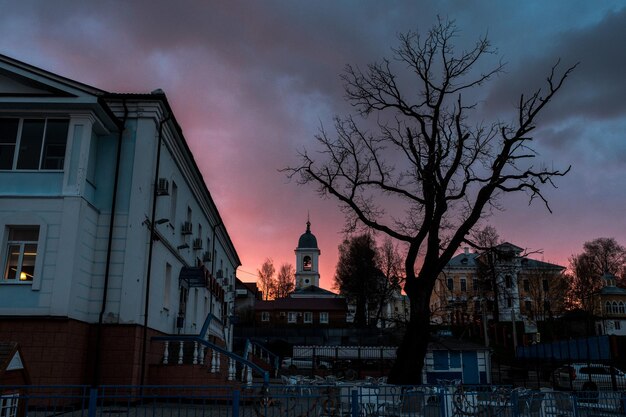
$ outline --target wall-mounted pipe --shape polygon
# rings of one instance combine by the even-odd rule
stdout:
[[[121,99],[124,109],[124,113],[119,128],[116,158],[116,162],[113,189],[111,207],[110,223],[109,227],[106,260],[101,307],[96,328],[96,336],[95,353],[93,363],[92,386],[94,387],[99,386],[101,369],[100,363],[102,354],[101,342],[102,334],[103,317],[106,310],[110,272],[114,226],[120,168],[123,134],[125,130],[128,116],[128,110],[125,99]]]

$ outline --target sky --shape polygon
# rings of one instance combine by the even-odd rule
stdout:
[[[507,120],[521,94],[541,86],[557,58],[565,65],[580,63],[557,98],[539,120],[533,137],[539,160],[556,167],[571,167],[571,172],[557,181],[558,189],[545,189],[553,214],[536,202],[529,206],[526,194],[506,196],[501,202],[503,208],[487,220],[505,240],[537,253],[533,257],[567,266],[570,255],[580,253],[583,243],[598,237],[613,237],[626,246],[626,3],[620,0],[486,1],[286,1],[160,1],[64,1],[0,0],[0,53],[109,92],[147,92],[163,88],[243,263],[237,274],[243,281],[252,281],[265,258],[272,258],[276,267],[285,262],[295,264],[294,249],[309,217],[320,248],[321,286],[331,288],[345,221],[336,201],[319,197],[313,186],[299,186],[278,170],[298,162],[298,151],[316,149],[314,137],[322,126],[332,131],[333,115],[348,116],[355,111],[345,100],[340,75],[347,64],[363,66],[391,55],[391,48],[398,45],[398,33],[427,31],[439,16],[457,22],[460,46],[469,46],[480,36],[487,35],[505,65],[505,72],[481,88],[479,108],[484,121]]]

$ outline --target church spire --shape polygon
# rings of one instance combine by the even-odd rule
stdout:
[[[309,233],[310,233],[310,224],[311,226],[310,219],[310,214],[308,210],[307,211],[307,224],[306,222],[307,227],[306,232]]]

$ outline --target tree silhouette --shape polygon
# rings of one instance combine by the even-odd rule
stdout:
[[[266,258],[260,269],[256,270],[259,278],[258,281],[260,288],[262,292],[263,299],[267,300],[275,298],[276,285],[274,277],[275,273],[275,268],[273,264],[273,260],[270,258]]]
[[[397,351],[397,359],[389,376],[390,382],[404,384],[421,383],[421,373],[429,340],[429,301],[437,277],[478,221],[494,207],[502,194],[522,191],[528,193],[530,200],[539,199],[550,209],[541,188],[569,171],[532,165],[536,155],[531,146],[537,117],[560,89],[575,65],[559,73],[558,61],[547,78],[547,88],[519,98],[515,122],[473,123],[468,118],[476,109],[476,103],[465,103],[461,94],[472,91],[503,71],[503,63],[498,63],[483,72],[481,59],[494,53],[486,37],[480,38],[472,48],[457,53],[453,44],[458,32],[454,22],[439,20],[424,37],[412,32],[399,36],[400,46],[393,50],[395,57],[371,64],[364,70],[348,65],[342,77],[347,99],[364,119],[375,114],[378,127],[377,133],[372,133],[353,117],[335,119],[336,135],[330,135],[323,128],[316,138],[321,150],[318,157],[303,151],[299,165],[285,168],[288,176],[297,178],[300,184],[314,184],[321,195],[337,198],[345,214],[348,229],[360,226],[377,230],[407,245],[405,264],[406,279],[404,289],[410,300],[410,318],[405,335]],[[396,72],[394,64],[400,64],[407,72]]]
[[[570,258],[570,269],[572,272],[572,277],[570,287],[570,296],[573,300],[574,304],[589,312],[593,311],[593,304],[591,296],[602,287],[603,283],[601,278],[605,273],[609,273],[618,277],[618,285],[626,285],[626,248],[618,243],[614,238],[598,238],[584,243],[583,248],[583,252]]]
[[[283,263],[280,267],[276,278],[275,287],[275,298],[283,298],[288,296],[294,291],[295,287],[295,270],[292,264],[288,263]]]

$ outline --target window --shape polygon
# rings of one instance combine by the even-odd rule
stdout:
[[[506,275],[505,278],[505,284],[506,288],[512,288],[512,279],[511,275]]]
[[[543,291],[548,291],[549,289],[549,284],[547,279],[543,279],[542,283]]]
[[[531,312],[532,308],[532,302],[529,300],[527,300],[524,302],[525,310],[527,313]]]
[[[509,296],[506,297],[506,302],[507,308],[511,308],[513,303],[512,302],[512,298]]]
[[[35,265],[39,235],[39,226],[11,226],[8,230],[8,235],[6,257],[4,273],[3,277],[5,282],[32,282],[35,271]]]
[[[447,287],[449,291],[453,291],[454,289],[454,282],[453,278],[447,278]]]
[[[528,279],[524,279],[523,282],[523,287],[524,291],[530,291],[530,283]]]
[[[621,330],[621,321],[617,320],[614,321],[614,326],[615,330]]]
[[[460,281],[460,288],[462,292],[466,292],[467,290],[467,282],[465,278],[461,278]]]
[[[549,300],[544,300],[544,311],[546,312],[550,312],[551,308],[551,304]]]
[[[605,313],[607,314],[611,314],[612,312],[611,303],[608,301],[606,301],[605,306]]]
[[[313,315],[312,312],[305,312],[304,315],[304,323],[312,323],[313,319]]]
[[[448,351],[440,350],[436,350],[434,351],[433,352],[433,369],[436,370],[447,370],[449,369],[448,358]]]
[[[329,317],[328,312],[320,312],[319,315],[319,322],[322,323],[327,324],[329,321]]]
[[[297,313],[295,312],[288,312],[288,323],[297,323]]]
[[[479,282],[478,278],[474,277],[472,279],[472,285],[474,292],[478,292],[480,288],[479,287]]]
[[[66,145],[69,126],[69,121],[65,119],[32,119],[0,118],[0,169],[7,170],[62,170],[64,165]]]
[[[269,312],[265,311],[264,310],[261,314],[261,321],[264,322],[269,322],[270,320],[270,316]]]
[[[625,314],[626,312],[625,308],[625,304],[624,303],[620,301],[618,305],[618,313],[621,314]]]
[[[312,267],[312,261],[310,256],[305,256],[303,259],[303,270],[306,271],[311,271]]]
[[[17,417],[18,406],[19,394],[9,394],[7,395],[0,396],[0,417]]]

